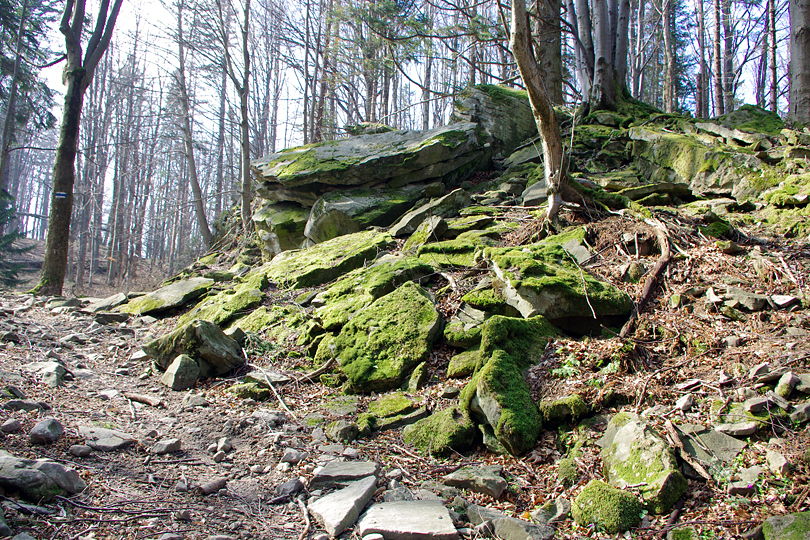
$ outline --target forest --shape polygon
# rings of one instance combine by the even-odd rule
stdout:
[[[810,533],[810,0],[145,0],[0,0],[0,511],[0,537],[66,539],[529,540],[630,538],[648,540],[805,540]]]
[[[404,129],[426,129],[447,123],[455,97],[468,86],[485,83],[524,87],[509,47],[510,5],[494,1],[307,1],[303,2],[158,0],[151,2],[108,2],[83,9],[85,28],[74,28],[78,46],[90,38],[91,22],[107,26],[112,38],[92,61],[80,121],[71,205],[68,279],[80,288],[98,281],[114,286],[129,282],[141,272],[171,274],[209,247],[229,212],[240,212],[247,227],[251,201],[249,162],[283,148],[345,137],[365,121]],[[537,1],[530,5],[533,47],[553,104],[573,110],[592,101],[594,77],[605,53],[622,93],[666,111],[707,118],[730,112],[745,102],[807,121],[807,2],[798,1],[581,1]],[[32,0],[3,1],[2,16],[0,90],[3,122],[0,184],[16,201],[19,229],[28,238],[44,241],[51,207],[53,167],[64,89],[58,81],[59,73],[72,70],[59,28],[65,2]],[[64,216],[59,223],[60,234],[67,230]]]

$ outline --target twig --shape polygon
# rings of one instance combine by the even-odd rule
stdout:
[[[621,329],[619,336],[624,339],[628,336],[635,326],[635,322],[644,306],[648,302],[652,295],[652,291],[671,258],[671,250],[667,228],[659,219],[645,219],[645,222],[652,226],[655,232],[661,253],[655,265],[646,279],[643,289],[629,319]]]
[[[277,391],[272,383],[268,380],[266,383],[273,393],[282,407],[287,411],[294,420],[298,421],[298,417],[286,404],[282,397]]]
[[[305,526],[303,530],[299,535],[298,540],[305,540],[309,533],[311,526],[311,522],[309,516],[308,511],[301,497],[297,497],[296,501],[303,515],[305,522]]]
[[[309,381],[331,369],[336,362],[335,358],[330,358],[321,366],[315,370],[304,375],[298,378],[293,381],[297,384],[301,383],[305,381]]]
[[[705,469],[700,462],[689,454],[680,438],[676,428],[668,418],[664,425],[671,443],[678,449],[679,454],[683,460],[687,463],[702,477],[706,480],[709,485],[713,484],[713,480],[710,474]]]
[[[648,386],[652,379],[658,375],[670,370],[679,368],[695,360],[696,356],[695,358],[688,357],[683,361],[677,364],[670,366],[661,368],[657,370],[648,376],[640,390],[636,402],[636,412],[638,412],[644,395]]]

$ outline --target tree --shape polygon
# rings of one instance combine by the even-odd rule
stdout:
[[[42,274],[35,291],[40,294],[61,295],[63,287],[67,265],[70,224],[73,200],[73,186],[75,178],[75,163],[78,147],[80,124],[84,94],[91,83],[97,65],[109,45],[121,5],[123,0],[115,0],[111,9],[109,0],[101,0],[96,22],[83,54],[82,40],[87,0],[67,0],[60,24],[60,31],[65,38],[66,62],[63,78],[67,85],[63,114],[53,171],[53,191],[50,210]]]
[[[790,117],[795,121],[802,123],[810,123],[810,0],[790,0],[790,24],[791,46],[790,71]]]
[[[525,0],[512,0],[512,15],[510,39],[511,48],[521,76],[527,89],[530,103],[541,138],[545,179],[548,186],[548,208],[546,220],[551,221],[555,220],[562,202],[562,191],[565,175],[563,159],[563,151],[560,130],[549,94],[546,88],[543,72],[540,68],[534,56],[529,29]]]

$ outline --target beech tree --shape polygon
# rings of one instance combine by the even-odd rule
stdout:
[[[548,200],[547,221],[556,220],[562,201],[562,191],[565,178],[563,149],[560,131],[555,112],[544,79],[545,75],[539,66],[533,52],[531,35],[529,31],[525,0],[512,0],[512,14],[510,38],[510,45],[521,76],[526,87],[535,121],[541,137],[545,180],[548,186]]]
[[[83,54],[83,38],[86,7],[86,0],[67,0],[60,24],[60,31],[65,38],[66,58],[63,79],[67,85],[59,138],[53,170],[53,192],[51,200],[43,266],[40,282],[35,288],[36,293],[50,295],[61,295],[67,268],[70,224],[73,200],[73,186],[75,178],[75,164],[78,147],[80,125],[84,94],[92,81],[96,67],[108,47],[123,0],[114,0],[111,8],[109,0],[101,0],[95,24]]]
[[[790,32],[791,36],[790,85],[790,117],[797,122],[810,123],[810,0],[790,0]]]

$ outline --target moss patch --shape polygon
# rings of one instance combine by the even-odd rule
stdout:
[[[353,392],[383,391],[398,387],[417,364],[426,357],[441,328],[441,319],[427,293],[413,282],[407,282],[391,293],[380,298],[356,314],[343,328],[332,344],[341,369],[348,377],[348,389]]]
[[[476,440],[477,430],[466,412],[458,408],[448,408],[435,412],[430,416],[406,427],[403,432],[403,438],[405,442],[414,446],[423,453],[440,456],[449,455],[452,451],[462,452],[472,447]]]
[[[406,413],[414,410],[418,407],[413,401],[404,394],[400,392],[397,392],[380,397],[376,400],[369,402],[367,412],[377,417],[388,417]]]
[[[770,135],[779,135],[781,131],[785,126],[782,120],[777,114],[754,105],[746,104],[731,112],[717,118],[720,124],[728,128],[735,129],[750,133],[760,133]]]
[[[590,408],[583,398],[578,394],[573,394],[562,399],[542,401],[538,406],[544,424],[548,427],[568,423],[573,423],[585,416],[590,412]]]
[[[611,487],[600,480],[591,480],[574,500],[572,506],[572,515],[577,524],[585,527],[594,525],[599,529],[611,534],[614,534],[628,530],[640,522],[643,508],[639,500],[630,493]]]
[[[520,369],[533,365],[542,354],[549,340],[559,334],[558,330],[542,316],[532,317],[528,319],[500,316],[494,316],[485,321],[481,330],[481,355],[484,360],[497,350],[504,351]]]
[[[446,374],[448,378],[463,378],[472,375],[481,363],[481,353],[479,349],[466,351],[453,356],[450,360],[448,365]]]

